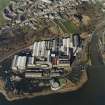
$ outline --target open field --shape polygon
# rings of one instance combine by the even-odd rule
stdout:
[[[71,22],[67,20],[66,20],[63,22],[62,23],[68,31],[70,33],[75,33],[76,29],[76,26]]]
[[[2,12],[5,7],[6,7],[10,0],[0,0],[0,26],[4,24],[5,21],[2,15]]]
[[[60,20],[57,20],[55,21],[59,26],[62,30],[62,31],[66,33],[71,34],[76,32],[76,27],[73,23],[68,20],[65,19],[64,21]]]

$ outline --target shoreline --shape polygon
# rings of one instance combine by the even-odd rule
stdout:
[[[24,99],[29,99],[34,98],[40,96],[45,96],[53,94],[58,94],[58,93],[62,94],[67,92],[71,92],[79,90],[81,87],[82,89],[82,87],[88,80],[87,72],[86,71],[82,71],[82,76],[81,74],[80,82],[76,84],[75,84],[71,82],[70,83],[69,85],[71,86],[65,87],[64,87],[60,89],[57,91],[46,90],[44,91],[35,93],[35,92],[32,94],[26,93],[28,94],[21,95],[19,96],[15,95],[11,96],[13,97],[9,96],[9,93],[8,95],[4,89],[0,89],[0,93],[4,96],[6,100],[11,101],[19,100]]]

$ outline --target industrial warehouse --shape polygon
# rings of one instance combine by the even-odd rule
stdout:
[[[24,85],[25,87],[24,81],[27,81],[26,85],[27,84],[28,84],[30,88],[28,89],[27,87],[27,89],[31,91],[34,90],[32,89],[34,86],[34,89],[40,89],[42,87],[50,87],[51,90],[55,91],[61,88],[66,82],[66,78],[63,78],[70,73],[72,74],[72,71],[71,66],[75,60],[76,56],[82,51],[82,41],[79,35],[80,34],[76,34],[71,37],[61,38],[57,38],[53,39],[34,42],[34,44],[21,52],[15,55],[12,61],[12,65],[11,66],[12,70],[12,74],[10,80],[13,85],[9,85],[11,86],[20,92],[21,89],[19,88],[21,87],[25,89]],[[80,72],[80,70],[77,71]]]

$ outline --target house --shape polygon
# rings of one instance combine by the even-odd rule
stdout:
[[[42,41],[41,44],[41,57],[44,57],[46,49],[45,48],[45,41]]]

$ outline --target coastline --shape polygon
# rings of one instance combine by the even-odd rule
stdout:
[[[22,99],[26,99],[27,98],[28,99],[33,98],[39,96],[44,96],[54,94],[58,94],[58,93],[62,94],[68,92],[76,91],[81,88],[82,88],[82,87],[88,80],[87,72],[86,71],[82,71],[82,76],[81,74],[80,82],[76,84],[72,83],[71,81],[68,86],[66,85],[67,86],[60,89],[57,91],[46,90],[44,91],[31,94],[26,94],[17,96],[17,95],[8,96],[10,95],[7,93],[6,92],[4,89],[0,89],[0,93],[3,94],[8,101],[13,101]]]

